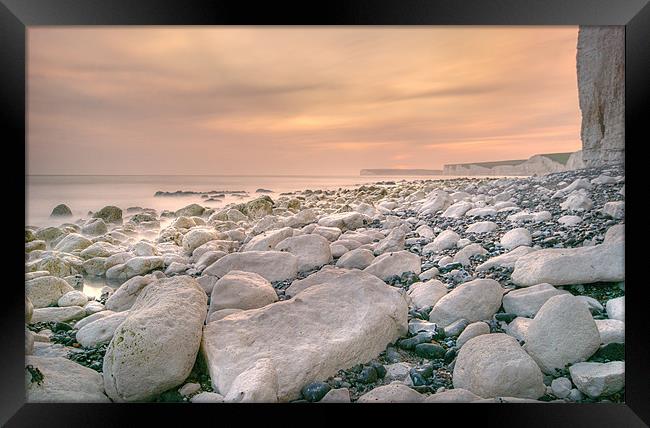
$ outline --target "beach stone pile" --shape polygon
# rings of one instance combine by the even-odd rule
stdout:
[[[557,173],[539,177],[388,181],[334,190],[306,189],[282,194],[274,200],[267,194],[224,206],[191,205],[160,213],[150,208],[107,206],[73,222],[70,208],[63,204],[53,208],[52,216],[70,221],[54,227],[25,228],[26,379],[28,401],[140,402],[145,401],[228,402],[624,402],[624,284],[624,172],[622,167],[610,166]],[[104,278],[107,284],[98,300],[83,294],[83,282],[90,277]]]

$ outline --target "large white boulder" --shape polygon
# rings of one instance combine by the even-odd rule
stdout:
[[[189,230],[183,237],[182,242],[182,246],[186,253],[191,254],[195,249],[204,244],[210,241],[214,240],[219,239],[219,234],[213,229],[202,227]]]
[[[537,250],[530,247],[521,246],[509,252],[489,259],[485,262],[478,266],[477,266],[476,270],[480,272],[488,270],[494,267],[505,267],[512,268],[515,264],[518,259]]]
[[[44,308],[52,304],[56,304],[63,295],[74,290],[65,280],[52,276],[41,276],[25,282],[25,295],[32,303],[34,308]]]
[[[601,320],[595,320],[601,339],[601,344],[618,343],[625,343],[625,323],[622,321],[614,319],[603,319]]]
[[[597,282],[615,282],[624,280],[624,244],[621,239],[589,247],[582,247],[562,249],[543,249],[517,259],[512,276],[512,281],[516,284],[522,286],[529,286],[542,283],[548,283],[554,285],[586,284]]]
[[[464,266],[469,266],[471,263],[470,257],[478,255],[483,255],[487,254],[487,250],[486,250],[478,243],[474,243],[467,245],[460,250],[454,255],[453,262],[462,264]]]
[[[373,262],[368,267],[364,269],[364,272],[374,275],[383,280],[385,280],[395,275],[399,276],[405,272],[413,272],[417,274],[421,273],[421,261],[419,256],[404,250],[392,253],[385,253],[375,258]]]
[[[525,288],[514,290],[504,295],[503,300],[503,305],[505,312],[514,314],[518,316],[527,317],[533,317],[548,299],[554,296],[564,294],[569,294],[569,292],[564,290],[559,290],[547,283],[540,284]]]
[[[228,254],[207,267],[203,272],[204,275],[208,275],[215,276],[219,278],[225,275],[232,270],[237,270],[256,273],[268,280],[272,282],[285,280],[295,278],[298,272],[298,258],[294,255],[287,252],[273,251],[245,251],[247,252],[234,253]]]
[[[117,279],[124,280],[132,278],[139,275],[143,275],[157,269],[162,269],[164,266],[164,258],[160,256],[143,256],[139,257],[134,257],[129,259],[123,264],[119,264],[108,269],[105,274],[107,279]]]
[[[76,306],[72,306],[68,307],[52,307],[38,308],[34,309],[31,323],[46,322],[65,322],[82,318],[86,316],[86,312],[82,307]]]
[[[569,294],[554,296],[547,300],[537,313],[527,330],[525,349],[537,363],[544,372],[551,374],[557,369],[564,369],[566,365],[586,360],[598,350],[601,340],[597,326],[588,308],[579,298]]]
[[[74,306],[83,306],[88,303],[88,297],[81,291],[77,290],[73,290],[65,294],[59,299],[57,303],[59,307]]]
[[[83,366],[68,359],[60,357],[41,357],[28,355],[25,359],[25,370],[26,402],[56,402],[67,403],[71,402],[96,403],[110,403],[109,397],[105,396],[102,376],[94,370]],[[34,379],[32,370],[36,373],[37,369],[42,376],[42,380]]]
[[[206,316],[207,296],[195,279],[188,276],[177,276],[172,278],[162,279],[150,284],[141,292],[133,306],[128,317],[117,328],[105,354],[103,368],[104,384],[107,395],[115,401],[143,401],[179,385],[188,377],[195,362],[201,340],[202,328]]]
[[[216,311],[224,309],[239,309],[246,310],[259,308],[275,302],[278,300],[277,294],[269,282],[261,276],[255,273],[234,270],[219,279],[215,284],[211,294],[209,314]]]
[[[298,271],[308,271],[316,269],[332,261],[332,255],[330,250],[329,241],[325,238],[316,234],[308,234],[287,238],[276,245],[275,249],[279,251],[289,252],[298,258]]]
[[[298,398],[302,387],[311,382],[328,378],[340,370],[371,360],[407,331],[407,303],[399,292],[375,277],[359,271],[353,271],[330,282],[311,287],[292,299],[261,308],[238,313],[208,324],[204,330],[202,347],[215,389],[226,395],[230,392],[238,375],[254,369],[258,360],[266,358],[270,359],[278,377],[278,401],[287,401]],[[300,358],[286,358],[299,353]]]
[[[358,269],[362,270],[369,266],[374,261],[375,257],[372,251],[364,248],[357,248],[346,253],[340,257],[336,264],[337,267],[351,269]]]
[[[423,249],[424,253],[434,252],[438,252],[450,248],[454,248],[461,237],[457,233],[452,230],[445,230],[438,235],[433,241],[432,243],[426,245]]]
[[[71,233],[66,235],[62,240],[58,242],[54,248],[55,250],[67,253],[71,253],[77,250],[83,250],[91,245],[92,245],[92,241],[85,237],[79,234],[75,233]]]
[[[515,339],[505,334],[496,333],[479,335],[466,342],[459,352],[453,371],[453,382],[454,388],[463,388],[483,398],[500,397],[511,397],[536,399],[544,395],[546,388],[543,382],[543,375],[536,363],[521,347]]]
[[[458,320],[463,319],[472,322],[491,319],[494,314],[499,310],[502,301],[503,289],[497,281],[490,279],[478,279],[461,284],[440,299],[435,305],[429,314],[429,321],[433,322],[443,327],[447,326]]]

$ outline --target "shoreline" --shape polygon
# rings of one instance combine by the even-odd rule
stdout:
[[[306,189],[229,204],[217,210],[194,204],[169,212],[104,208],[91,217],[56,227],[26,229],[26,288],[35,301],[31,329],[27,349],[53,382],[70,358],[94,373],[79,374],[79,382],[97,385],[90,396],[99,401],[161,401],[320,401],[325,396],[342,401],[434,401],[459,400],[624,401],[624,387],[592,393],[599,371],[580,376],[565,370],[553,374],[550,367],[561,361],[587,372],[601,366],[578,366],[586,359],[600,365],[620,361],[624,323],[616,323],[624,297],[624,277],[613,254],[622,256],[624,212],[624,168],[613,166],[555,173],[540,177],[422,177],[404,182],[388,176],[393,185],[367,183],[334,190]],[[145,363],[123,353],[120,337],[137,329],[145,336],[130,345],[137,348],[152,339],[193,350],[184,357],[162,350]],[[462,375],[474,365],[495,364],[502,353],[519,361],[520,383],[501,384],[499,379]],[[119,287],[99,289],[99,299],[89,302],[78,276],[93,274],[116,281]],[[164,304],[178,312],[168,328],[156,332],[138,322],[145,313],[164,323],[168,316],[160,307]],[[61,399],[61,394],[36,383],[28,383],[28,399]],[[554,339],[566,340],[568,334],[579,355],[548,355]],[[163,357],[184,367],[171,379],[155,378]],[[283,352],[295,347],[315,350],[287,364]],[[607,257],[611,266],[596,266],[591,272],[579,270],[590,258]],[[154,376],[148,385],[112,383],[124,377]],[[569,332],[556,330],[552,317],[568,317]],[[104,354],[120,359],[127,369],[111,366]],[[565,272],[568,259],[567,284],[553,272]],[[260,346],[241,340],[253,334]],[[68,399],[85,397],[71,390]],[[276,321],[275,325],[258,321],[266,317]],[[495,360],[480,360],[484,354],[493,354]],[[548,320],[534,314],[554,313]],[[553,254],[570,251],[557,260]],[[534,333],[544,327],[547,334]]]

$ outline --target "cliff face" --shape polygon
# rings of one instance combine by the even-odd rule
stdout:
[[[543,175],[556,172],[560,172],[581,167],[579,163],[575,160],[576,154],[574,153],[569,158],[567,165],[563,164],[543,155],[535,155],[525,161],[511,165],[497,165],[489,168],[479,164],[467,164],[445,165],[443,171],[444,175],[501,175],[518,176]]]
[[[583,145],[583,160],[586,166],[620,163],[624,162],[624,56],[625,52],[624,35],[624,26],[581,26],[579,30],[577,50],[577,71],[580,108],[582,112],[582,120],[581,137]]]

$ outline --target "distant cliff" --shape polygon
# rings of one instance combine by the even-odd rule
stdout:
[[[573,153],[561,153],[543,154],[535,155],[528,159],[512,160],[445,165],[443,171],[444,175],[511,175],[518,176],[539,175],[576,169],[583,168],[582,157],[581,151]]]
[[[581,138],[583,145],[583,159],[587,167],[624,162],[625,147],[624,118],[624,81],[625,29],[621,26],[581,26],[579,29],[577,47],[577,75],[580,107],[582,114]]]
[[[415,169],[362,169],[360,172],[361,177],[362,176],[421,176],[442,175],[443,171],[441,170]]]

